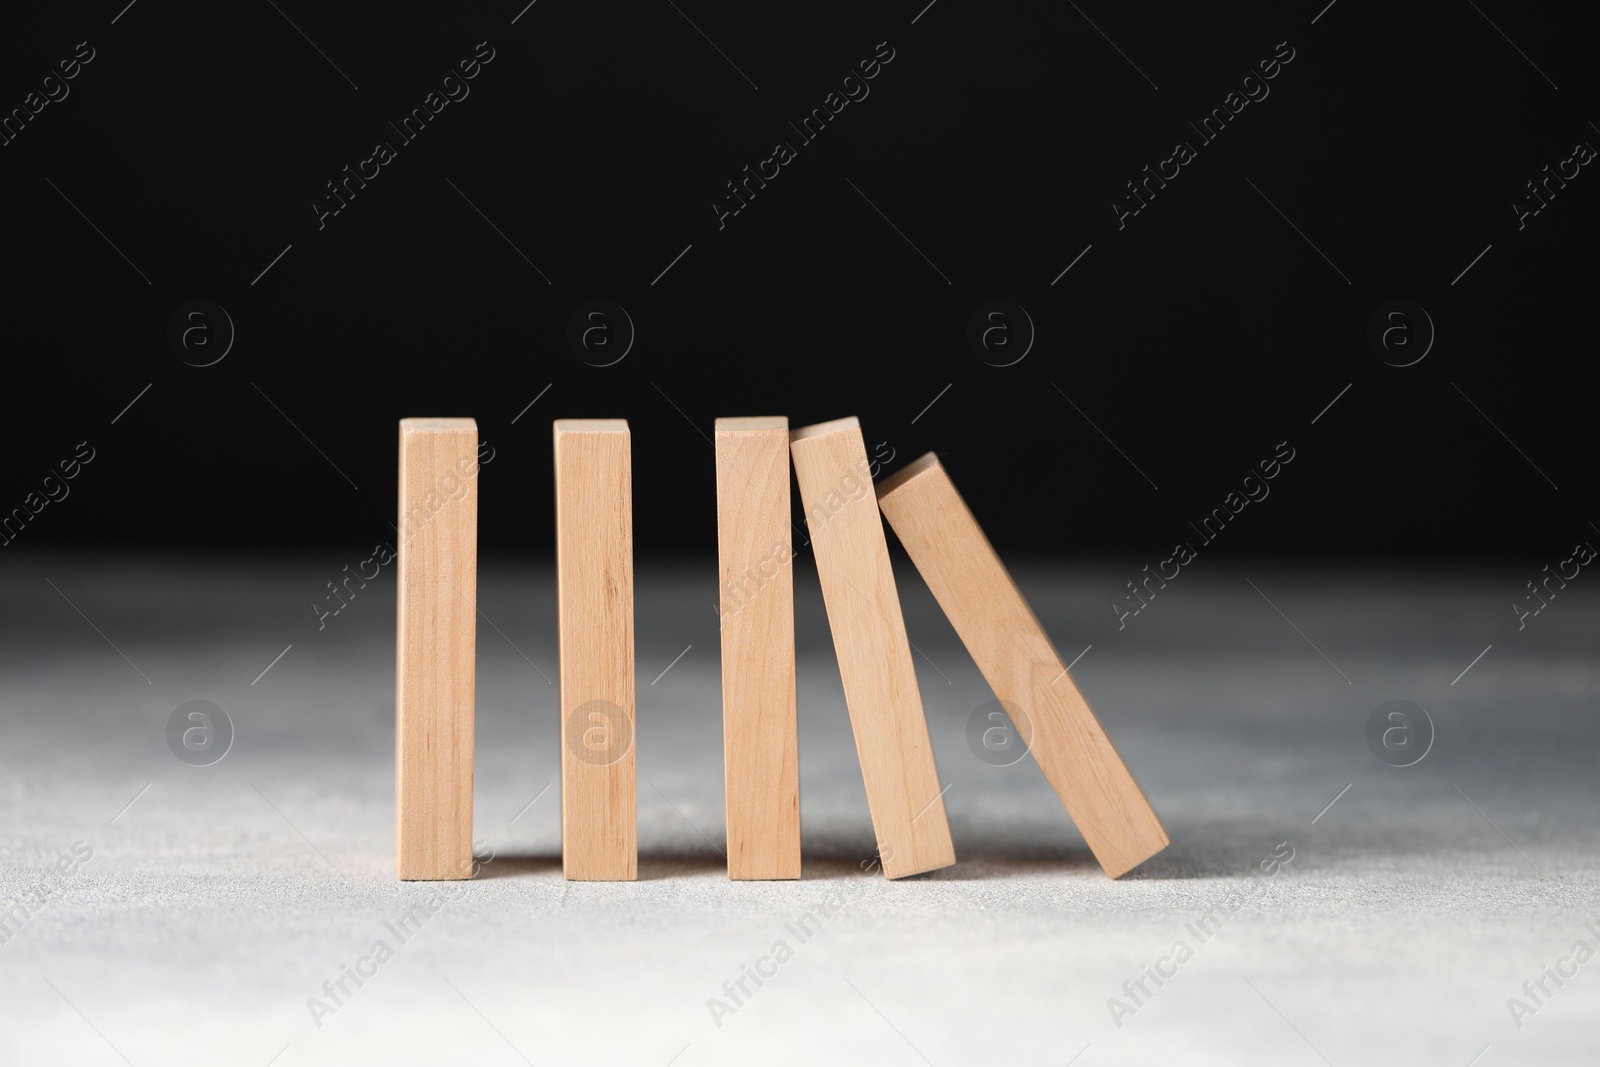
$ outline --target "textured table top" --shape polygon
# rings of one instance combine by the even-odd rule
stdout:
[[[1520,630],[1510,607],[1528,576],[1511,570],[1198,560],[1120,631],[1108,605],[1139,566],[1110,560],[1016,574],[1096,711],[1165,822],[1173,845],[1123,880],[1105,879],[1031,760],[995,768],[968,751],[967,720],[991,695],[917,576],[901,572],[901,593],[958,854],[956,867],[893,883],[860,872],[874,841],[813,569],[802,557],[797,582],[804,878],[792,883],[729,883],[725,876],[714,562],[706,558],[640,566],[637,638],[640,881],[628,884],[566,883],[560,875],[553,571],[546,561],[484,561],[480,583],[475,835],[493,855],[471,883],[398,883],[393,874],[393,574],[387,569],[320,630],[309,605],[352,558],[113,558],[14,554],[5,560],[0,678],[0,906],[20,902],[0,932],[0,1063],[142,1064],[531,1063],[723,1064],[815,1062],[1117,1064],[1574,1064],[1600,1061],[1600,964],[1570,956],[1578,940],[1600,951],[1597,602],[1580,577]],[[1393,698],[1425,707],[1437,736],[1422,762],[1399,769],[1375,759],[1363,734],[1373,710]],[[221,705],[237,735],[220,763],[187,767],[167,749],[167,719],[191,698]]]

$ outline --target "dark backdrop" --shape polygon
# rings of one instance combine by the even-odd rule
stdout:
[[[367,543],[388,535],[395,499],[395,420],[406,415],[474,415],[496,456],[483,475],[481,540],[490,549],[551,546],[550,418],[622,415],[634,429],[637,543],[642,552],[713,547],[712,418],[783,412],[795,425],[856,413],[889,469],[936,449],[1001,547],[1050,552],[1163,550],[1285,441],[1296,457],[1219,540],[1219,549],[1321,552],[1561,556],[1588,527],[1594,232],[1600,180],[1587,165],[1520,226],[1512,201],[1583,141],[1597,145],[1592,22],[1562,6],[1451,2],[1400,9],[1364,0],[1208,5],[895,3],[754,6],[679,0],[626,4],[328,5],[104,0],[7,11],[0,41],[0,107],[23,109],[45,75],[86,41],[94,56],[1,146],[11,442],[0,457],[0,509],[20,508],[83,440],[95,458],[15,535],[8,551],[55,545],[285,547]],[[596,298],[625,308],[636,335],[624,359],[606,368],[585,364],[567,341],[569,317]],[[1368,342],[1369,317],[1393,299],[1423,308],[1437,336],[1420,363],[1391,367]],[[968,342],[969,317],[990,299],[1024,308],[1036,336],[1019,363],[993,367]],[[173,312],[194,299],[225,308],[236,333],[225,359],[188,366],[167,338]],[[861,60],[894,55],[810,144],[790,130]],[[494,55],[409,144],[386,125],[418,106],[462,58]],[[797,155],[721,229],[711,202],[781,140]],[[1138,214],[1119,219],[1112,201],[1183,139],[1197,152]],[[1212,142],[1190,130],[1261,62],[1293,52]],[[395,158],[321,225],[313,203],[385,139]],[[1392,339],[1425,346],[1428,327],[1411,310]],[[1016,354],[1028,330],[1013,311],[1001,324]]]

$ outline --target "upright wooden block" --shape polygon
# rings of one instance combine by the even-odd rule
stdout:
[[[397,876],[408,881],[469,878],[472,866],[477,501],[477,427],[471,418],[409,418],[400,421],[396,719],[397,723]]]
[[[1020,709],[1032,723],[1031,753],[1107,874],[1116,878],[1169,845],[1162,825],[1064,666],[1043,630],[935,455],[930,452],[883,482],[876,490],[880,507],[999,700],[1006,707]]]
[[[942,794],[880,517],[873,501],[873,482],[857,418],[850,417],[794,430],[790,446],[840,670],[874,828],[886,877],[897,878],[954,864],[955,860]]]
[[[800,877],[800,840],[794,630],[790,512],[788,421],[785,417],[717,418],[715,425],[722,676],[728,872],[731,879],[787,879]]]
[[[626,420],[555,420],[554,425],[557,585],[559,624],[563,855],[565,876],[573,880],[634,880],[637,876],[634,726],[635,703],[630,435]]]

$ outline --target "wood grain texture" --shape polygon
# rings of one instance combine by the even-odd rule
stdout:
[[[1031,736],[1030,751],[1106,873],[1116,878],[1167,846],[1170,842],[1159,820],[1066,669],[1056,651],[937,458],[930,452],[882,483],[877,491],[880,507],[998,699],[1016,719],[1019,710],[1029,721],[1012,723],[1024,736]]]
[[[398,877],[407,880],[458,879],[470,877],[472,864],[478,440],[475,420],[461,419],[405,419],[400,421],[396,724],[397,794],[396,854]]]
[[[800,836],[788,425],[785,417],[717,418],[715,426],[721,646],[728,874],[731,879],[791,879],[800,877]]]
[[[873,497],[872,478],[858,421],[851,417],[792,431],[790,446],[836,652],[874,829],[886,877],[897,878],[954,864],[955,860],[943,799],[882,525]]]
[[[565,876],[573,880],[633,880],[637,878],[634,632],[631,454],[630,435],[626,420],[568,420],[554,421],[557,587],[559,626],[563,855]]]

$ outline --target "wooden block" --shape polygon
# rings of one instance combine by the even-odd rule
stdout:
[[[1107,874],[1116,878],[1166,847],[1170,843],[1159,820],[1064,666],[1043,630],[935,455],[930,452],[883,482],[877,489],[878,504],[1002,705],[1020,709],[1031,722],[1031,753]],[[1026,735],[1029,726],[1012,724]]]
[[[792,431],[790,445],[856,743],[874,829],[886,877],[897,878],[954,864],[955,858],[940,786],[881,521],[874,503],[870,470],[857,418],[849,417]]]
[[[634,727],[635,703],[630,432],[624,419],[554,421],[557,588],[559,624],[563,855],[565,877],[574,880],[634,880],[637,876]]]
[[[475,420],[468,418],[409,418],[400,421],[396,719],[397,791],[397,877],[406,880],[460,879],[470,877],[472,866],[476,577],[478,437]]]
[[[721,644],[728,871],[730,879],[791,879],[800,877],[800,840],[794,626],[790,513],[788,419],[781,417],[719,418],[715,424]]]

